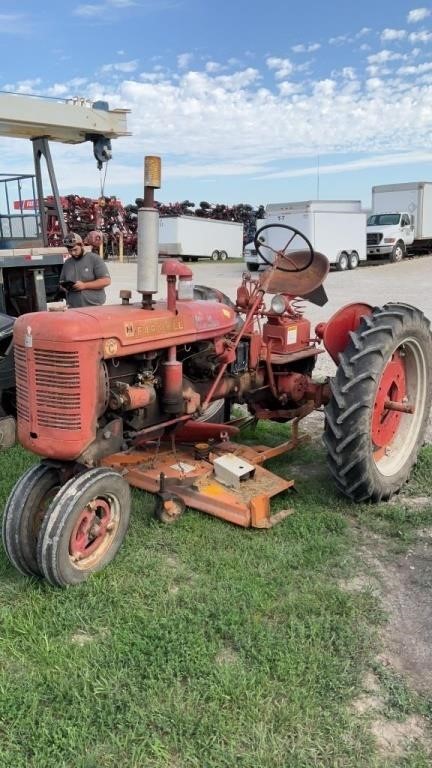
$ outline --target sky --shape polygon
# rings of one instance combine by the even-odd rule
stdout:
[[[133,135],[113,141],[113,158],[107,170],[105,192],[129,204],[143,193],[143,155],[156,153],[162,157],[162,187],[156,198],[165,202],[181,201],[261,204],[316,199],[359,199],[369,207],[372,185],[432,179],[432,4],[405,0],[338,0],[295,2],[288,0],[101,0],[57,2],[50,0],[0,0],[0,90],[66,99],[77,95],[91,101],[105,99],[111,108],[130,108],[127,125]],[[100,181],[90,143],[77,146],[53,144],[52,151],[60,194],[78,193],[97,198],[100,192]],[[32,172],[31,142],[20,139],[0,139],[1,172]]]

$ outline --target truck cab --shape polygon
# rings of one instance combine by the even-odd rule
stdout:
[[[412,217],[406,212],[391,212],[387,213],[374,213],[369,216],[367,222],[367,256],[388,255],[391,261],[400,261],[406,253],[407,247],[413,244],[415,237],[414,226]]]

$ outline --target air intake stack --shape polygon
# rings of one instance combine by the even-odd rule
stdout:
[[[158,292],[158,266],[159,244],[159,213],[154,207],[154,190],[161,187],[161,158],[156,156],[145,156],[144,161],[144,206],[138,210],[138,233],[137,256],[137,291],[142,294],[142,307],[151,308],[153,295]]]

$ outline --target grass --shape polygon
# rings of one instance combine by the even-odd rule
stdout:
[[[352,711],[351,702],[360,690],[363,673],[372,663],[378,647],[377,630],[385,617],[371,592],[346,593],[339,588],[339,579],[356,565],[349,522],[355,509],[337,495],[324,467],[321,449],[309,446],[267,464],[275,472],[289,476],[291,463],[314,472],[298,479],[298,493],[274,499],[274,508],[294,505],[296,513],[268,532],[245,531],[191,510],[174,526],[164,527],[153,521],[151,496],[133,491],[134,516],[124,546],[112,565],[80,587],[61,591],[17,574],[0,551],[0,768],[315,768],[423,766],[421,753],[415,748],[405,762],[389,763],[379,758],[365,723]],[[0,509],[12,485],[33,459],[18,448],[0,455]],[[257,440],[270,443],[286,438],[287,427],[273,425],[259,427]],[[426,479],[432,453],[426,450],[411,488]],[[374,513],[368,507],[365,526],[384,518],[383,533],[393,534],[383,511]],[[410,711],[410,697],[399,692],[404,715]]]

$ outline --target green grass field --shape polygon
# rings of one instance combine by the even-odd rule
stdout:
[[[0,768],[286,768],[399,766],[425,768],[431,764],[425,746],[416,745],[401,757],[388,759],[378,753],[365,717],[355,713],[350,703],[361,693],[365,671],[377,668],[378,634],[386,618],[372,591],[344,592],[340,580],[352,576],[359,566],[352,533],[352,522],[376,531],[399,547],[408,546],[416,527],[431,521],[430,511],[408,517],[398,505],[355,508],[335,494],[320,447],[309,446],[267,465],[290,478],[290,464],[295,463],[298,493],[274,499],[274,509],[293,505],[296,513],[270,531],[245,531],[190,510],[173,526],[163,527],[152,519],[153,498],[134,491],[134,514],[125,544],[112,565],[80,587],[60,590],[16,574],[0,551]],[[383,675],[388,707],[402,719],[413,711],[432,716],[432,702],[407,693],[401,681]],[[18,448],[0,454],[0,510],[14,482],[33,459]],[[429,490],[432,450],[425,449],[412,484],[413,492]],[[275,443],[287,437],[286,427],[271,425],[258,430],[259,442]],[[307,474],[298,476],[302,464]]]

